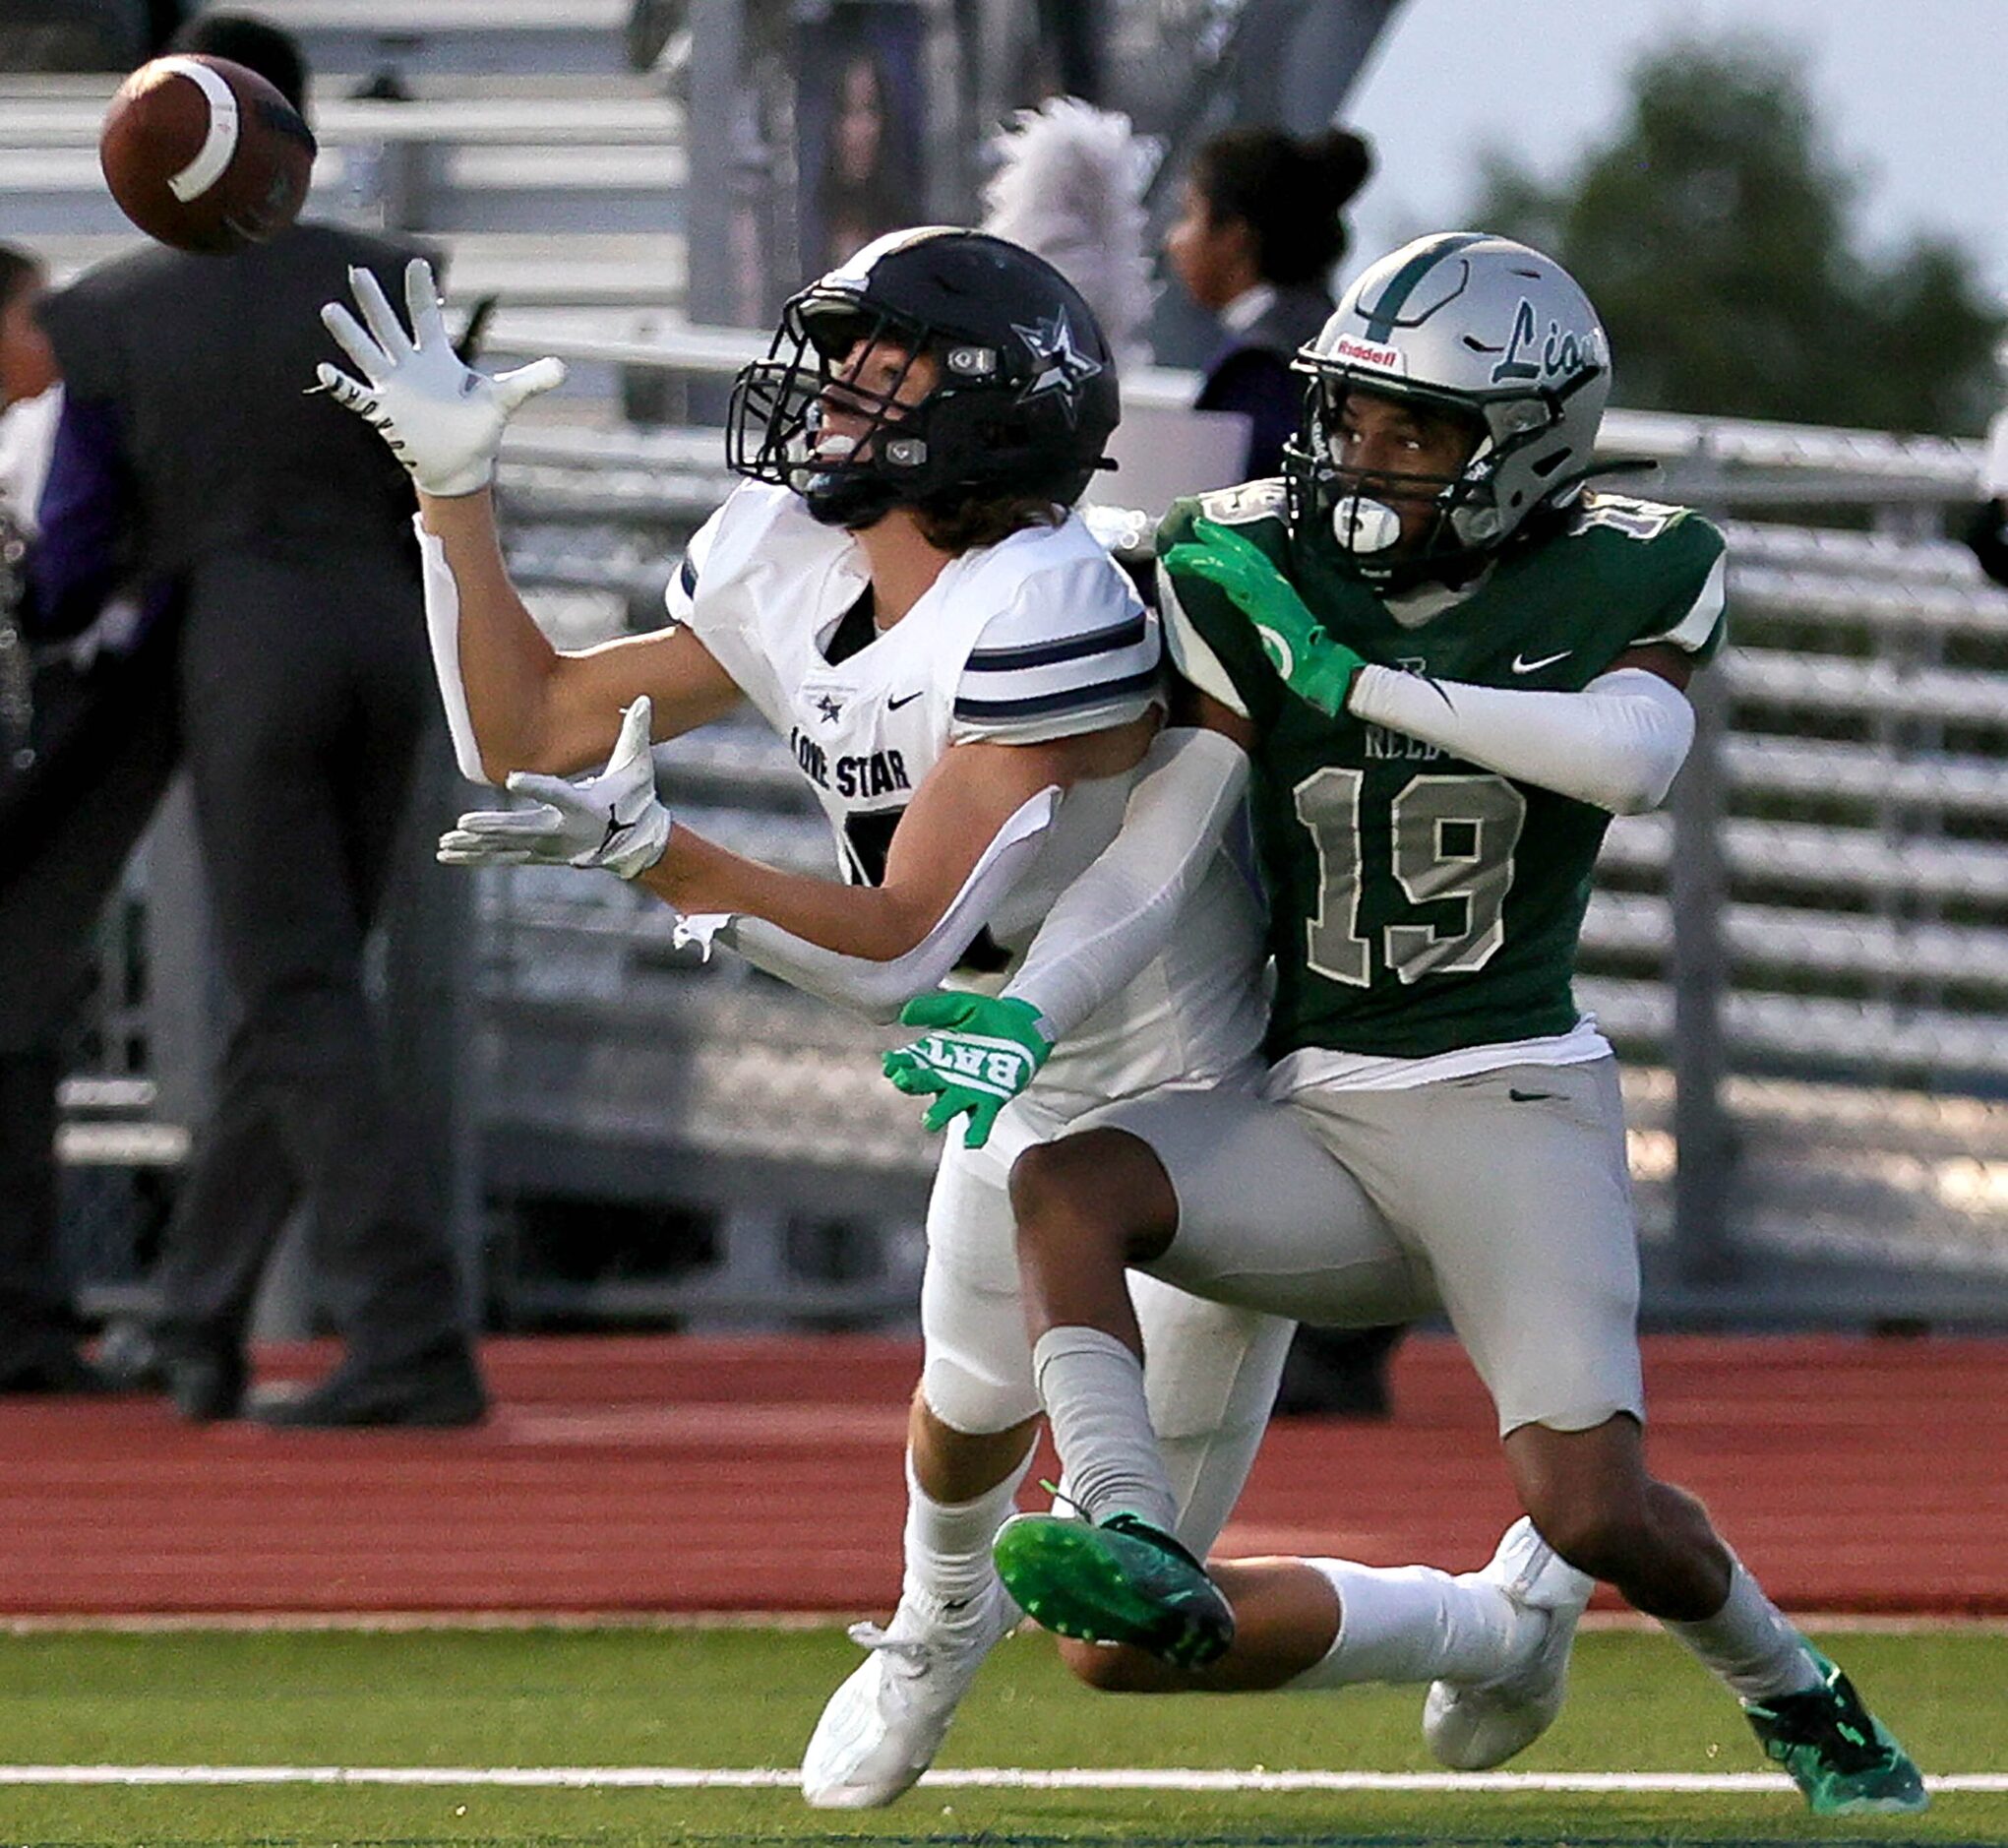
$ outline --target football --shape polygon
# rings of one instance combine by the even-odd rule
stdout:
[[[221,256],[267,240],[295,221],[307,194],[317,143],[301,116],[266,79],[233,61],[203,55],[169,55],[140,66],[120,87],[109,105],[99,136],[100,164],[109,190],[126,216],[149,236],[181,250]]]

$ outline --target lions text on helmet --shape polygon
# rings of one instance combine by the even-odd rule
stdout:
[[[862,530],[898,505],[936,513],[984,495],[1038,494],[1069,506],[1086,487],[1120,416],[1115,366],[1095,317],[1068,282],[1045,261],[1002,239],[947,227],[924,227],[883,236],[789,301],[767,357],[745,369],[737,382],[728,421],[728,460],[738,472],[801,492],[812,516],[826,524]]]
[[[1298,436],[1286,450],[1285,470],[1299,530],[1321,519],[1361,570],[1385,587],[1398,588],[1432,577],[1461,582],[1526,530],[1530,516],[1574,502],[1587,472],[1612,382],[1608,342],[1596,311],[1575,281],[1555,262],[1517,242],[1485,233],[1454,232],[1421,238],[1375,263],[1349,288],[1318,337],[1299,353],[1297,368],[1310,379]]]

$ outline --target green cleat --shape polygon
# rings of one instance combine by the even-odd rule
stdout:
[[[994,1559],[1004,1583],[1020,1607],[1048,1630],[1079,1640],[1134,1646],[1182,1669],[1200,1668],[1218,1659],[1234,1640],[1234,1615],[1225,1598],[1197,1561],[1170,1535],[1129,1513],[1117,1513],[1099,1524],[1046,1514],[1022,1514],[1004,1523],[994,1544]]]
[[[1822,1687],[1806,1692],[1743,1705],[1745,1713],[1768,1756],[1789,1771],[1815,1815],[1832,1816],[1877,1813],[1912,1813],[1923,1811],[1930,1801],[1917,1768],[1895,1738],[1868,1711],[1849,1680],[1830,1660],[1806,1645],[1822,1675]]]

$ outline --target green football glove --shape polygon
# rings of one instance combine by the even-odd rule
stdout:
[[[1294,694],[1330,715],[1340,714],[1365,657],[1325,633],[1291,584],[1259,547],[1238,532],[1201,517],[1192,525],[1198,542],[1175,545],[1163,557],[1164,568],[1175,576],[1193,576],[1215,585],[1252,622],[1265,654]]]
[[[884,1075],[897,1089],[912,1095],[935,1095],[923,1119],[927,1132],[939,1133],[965,1111],[970,1119],[964,1133],[965,1147],[976,1148],[986,1144],[1001,1110],[1024,1090],[1049,1056],[1053,1043],[1036,1009],[1022,1000],[939,991],[910,1001],[899,1016],[903,1024],[934,1029],[910,1044],[883,1055]]]

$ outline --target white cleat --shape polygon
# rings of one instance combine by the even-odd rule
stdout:
[[[1536,1740],[1553,1722],[1563,1702],[1570,1650],[1578,1622],[1595,1582],[1560,1559],[1524,1516],[1507,1530],[1491,1562],[1471,1578],[1497,1587],[1530,1621],[1525,1651],[1511,1668],[1478,1683],[1434,1681],[1426,1699],[1422,1731],[1438,1762],[1457,1770],[1485,1770],[1506,1761]]]
[[[805,1751],[801,1791],[810,1806],[822,1809],[865,1809],[887,1806],[914,1785],[936,1756],[961,1699],[991,1649],[1018,1622],[1019,1612],[995,1580],[971,1613],[959,1613],[949,1622],[925,1623],[904,1602],[884,1629],[868,1623],[852,1626],[849,1635],[872,1653],[831,1696]]]

